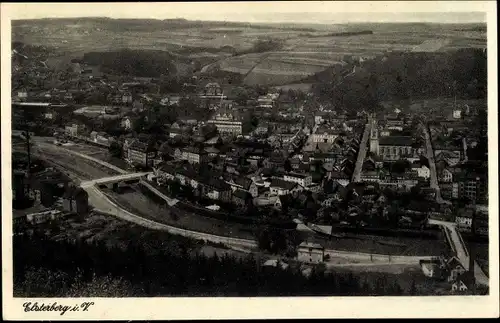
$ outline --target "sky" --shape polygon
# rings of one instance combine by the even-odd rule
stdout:
[[[192,20],[205,20],[253,22],[322,23],[375,22],[427,22],[458,23],[487,22],[485,13],[489,7],[488,1],[340,1],[267,1],[265,2],[210,2],[186,3],[182,2],[166,3],[46,3],[2,4],[2,10],[7,10],[10,18],[15,19],[59,18],[70,17],[146,18],[161,19],[181,18]]]

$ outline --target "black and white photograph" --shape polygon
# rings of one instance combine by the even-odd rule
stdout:
[[[2,4],[2,230],[4,270],[4,297],[12,300],[12,311],[26,319],[89,317],[106,311],[102,299],[115,299],[114,313],[130,311],[130,320],[142,310],[117,304],[132,299],[204,303],[232,298],[234,319],[250,297],[272,310],[272,300],[290,301],[301,316],[315,315],[306,303],[327,297],[332,308],[321,310],[334,318],[336,301],[366,296],[386,302],[373,306],[351,303],[353,313],[374,310],[383,304],[385,315],[397,315],[396,299],[407,300],[406,307],[434,297],[436,306],[455,301],[487,308],[478,316],[498,316],[498,206],[496,2],[486,1],[388,1],[384,2],[286,1],[278,2],[118,3]],[[462,315],[446,304],[450,317]],[[294,308],[287,308],[287,317],[293,317]]]

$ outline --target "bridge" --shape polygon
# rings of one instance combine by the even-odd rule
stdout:
[[[90,186],[105,184],[113,184],[121,182],[136,180],[139,180],[141,177],[146,176],[150,174],[153,174],[153,172],[141,172],[137,173],[131,173],[123,174],[97,179],[86,181],[81,182],[80,186],[83,188],[92,187]]]

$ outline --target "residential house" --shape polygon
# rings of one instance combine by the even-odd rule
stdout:
[[[181,160],[185,160],[192,164],[198,164],[203,163],[208,161],[208,153],[202,149],[201,148],[189,146],[189,147],[179,149],[179,148],[175,150],[174,157]]]
[[[220,109],[211,119],[207,121],[208,124],[212,124],[216,126],[218,132],[222,134],[240,135],[244,133],[247,129],[248,124],[240,114],[235,111],[232,111],[228,109]]]
[[[456,256],[454,256],[444,261],[444,266],[446,269],[448,273],[448,282],[452,282],[456,280],[459,276],[466,272],[466,270],[462,264]]]
[[[266,108],[270,109],[274,107],[279,96],[279,94],[275,93],[269,93],[265,95],[263,95],[258,97],[257,101],[258,103],[258,107],[262,108]]]
[[[450,169],[445,168],[444,169],[438,170],[437,174],[438,180],[438,182],[447,183],[449,183],[453,181],[453,174]]]
[[[455,217],[455,221],[459,230],[462,231],[470,232],[471,231],[472,223],[474,212],[474,210],[470,208],[466,208],[464,209],[460,209]]]
[[[283,176],[283,180],[291,182],[294,182],[300,185],[305,188],[306,188],[312,185],[312,176],[309,174],[303,174],[292,172],[288,172],[290,173],[285,173]]]
[[[457,151],[439,150],[438,154],[435,151],[435,162],[445,161],[448,165],[453,166],[457,165],[461,160],[461,154],[459,150]]]
[[[454,182],[458,183],[458,192],[459,198],[466,198],[473,202],[482,202],[488,199],[488,194],[487,183],[488,185],[487,175],[470,172],[461,172],[456,174],[455,173]]]
[[[126,117],[121,120],[120,125],[123,129],[128,130],[132,129],[132,122],[130,118],[128,117]]]
[[[324,143],[328,143],[333,144],[336,138],[340,136],[342,131],[334,129],[321,127],[316,130],[316,131],[312,136],[312,141],[317,143],[319,142]]]
[[[266,123],[259,123],[259,124],[255,130],[254,129],[254,134],[257,135],[264,135],[269,133],[269,125]]]
[[[228,183],[231,187],[233,191],[233,192],[239,189],[244,191],[250,193],[252,197],[257,197],[258,195],[258,188],[255,182],[248,178],[247,177],[229,174],[226,174],[226,183]]]
[[[226,202],[230,202],[231,200],[232,193],[230,185],[229,185],[222,180],[217,178],[210,177],[208,178],[199,178],[199,181],[201,188],[202,195],[214,200],[220,200]]]
[[[317,243],[303,242],[297,247],[297,260],[302,262],[318,264],[324,261],[324,255],[325,251],[323,247]]]
[[[206,149],[205,147],[205,152],[207,153],[209,158],[213,158],[219,155],[220,151],[220,150],[214,147],[207,147]]]
[[[85,129],[85,126],[76,124],[72,124],[71,126],[66,126],[65,129],[65,134],[69,136],[73,136],[74,137],[78,135]]]
[[[200,97],[203,98],[212,98],[221,99],[221,96],[224,100],[227,96],[223,96],[223,92],[221,87],[218,83],[214,82],[209,82],[211,83],[207,83],[203,89],[202,93],[200,93]]]
[[[459,183],[455,182],[440,182],[439,185],[442,198],[447,199],[445,200],[458,199],[459,197]]]
[[[465,293],[469,291],[473,286],[475,283],[475,279],[472,272],[468,271],[463,273],[456,277],[456,278],[452,283],[451,287],[451,291],[455,293]]]
[[[153,165],[153,161],[157,154],[157,152],[155,148],[145,143],[135,140],[128,146],[127,153],[127,158],[130,162],[134,164],[138,164],[143,166],[150,167]]]
[[[58,210],[46,210],[48,211],[44,211],[35,213],[27,214],[26,217],[26,221],[31,224],[39,224],[54,220],[62,216],[62,212]]]
[[[270,187],[269,185],[271,195],[285,195],[295,193],[301,191],[302,189],[296,182],[292,182],[286,181],[280,179],[275,178],[271,180],[271,182]]]
[[[328,177],[336,182],[342,186],[345,187],[348,185],[351,179],[351,175],[347,173],[343,170],[336,170],[338,169],[334,170],[328,174]]]
[[[232,194],[232,202],[237,205],[242,207],[246,207],[250,205],[252,202],[252,195],[248,192],[240,189],[236,189]]]
[[[127,104],[128,104],[133,102],[133,98],[132,93],[128,92],[126,92],[122,94],[122,103]],[[136,108],[138,107],[133,107]]]
[[[73,186],[69,186],[66,190],[63,196],[63,207],[64,211],[69,212],[76,213],[79,215],[85,215],[89,213],[88,193],[84,190],[82,188]]]
[[[412,163],[411,167],[412,169],[413,170],[417,172],[417,176],[425,179],[429,179],[430,177],[430,168],[425,165],[423,165],[419,163]]]

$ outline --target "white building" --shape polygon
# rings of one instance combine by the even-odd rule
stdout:
[[[130,118],[126,117],[123,119],[122,119],[121,123],[121,127],[127,130],[130,130],[132,128],[132,124]]]
[[[302,242],[298,247],[297,252],[297,260],[302,262],[313,263],[319,263],[323,262],[324,258],[324,249],[321,245],[313,243],[306,242]]]
[[[316,130],[316,131],[312,136],[312,141],[316,143],[334,143],[335,139],[340,135],[340,131],[339,130],[324,128],[320,128]]]
[[[426,179],[430,178],[430,169],[426,166],[424,165],[419,166],[421,167],[412,167],[417,173],[418,177],[421,177]]]
[[[240,135],[243,133],[243,121],[235,116],[235,115],[226,109],[222,109],[221,111],[216,114],[213,118],[207,121],[208,124],[214,124],[216,127],[219,133],[223,134],[227,134]]]
[[[309,174],[302,174],[290,172],[290,173],[285,174],[283,178],[285,181],[297,183],[303,187],[309,187],[312,183],[312,176]]]
[[[446,169],[442,169],[439,173],[438,171],[438,180],[439,182],[448,183],[452,182],[453,178],[453,175],[451,171],[445,168]]]

